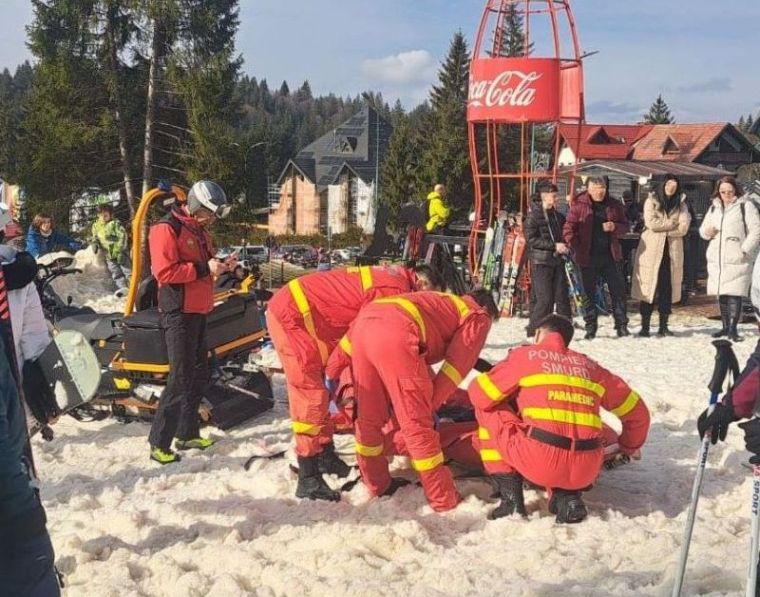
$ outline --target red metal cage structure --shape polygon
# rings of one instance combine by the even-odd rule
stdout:
[[[584,120],[583,76],[582,55],[570,3],[566,0],[487,0],[475,42],[471,64],[467,112],[471,164],[474,180],[474,221],[468,250],[471,271],[476,274],[479,260],[479,241],[500,210],[526,212],[533,187],[539,179],[549,179],[556,182],[560,144],[557,128],[560,123],[581,126]]]

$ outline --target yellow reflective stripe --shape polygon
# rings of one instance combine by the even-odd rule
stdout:
[[[320,431],[320,426],[308,423],[301,422],[297,421],[292,421],[292,428],[295,434],[302,434],[311,436],[315,436],[319,435]]]
[[[373,281],[371,268],[367,266],[363,266],[359,268],[361,280],[362,288],[365,292],[370,289],[373,285]]]
[[[479,427],[478,432],[478,439],[483,440],[490,440],[491,438],[490,434],[487,428]]]
[[[465,301],[458,296],[450,293],[439,292],[438,294],[451,300],[459,313],[461,320],[465,317],[470,314],[470,309],[465,302]]]
[[[620,418],[622,418],[633,410],[637,404],[640,398],[637,392],[631,391],[623,403],[619,406],[610,412]]]
[[[423,318],[419,310],[416,305],[407,299],[399,297],[389,298],[377,299],[374,303],[383,304],[394,304],[399,306],[403,309],[410,315],[417,325],[420,331],[422,341],[426,343],[426,326]]]
[[[347,336],[343,336],[340,341],[339,345],[344,352],[349,356],[352,356],[352,345],[350,341]]]
[[[548,385],[561,385],[580,388],[593,392],[600,398],[605,394],[605,388],[599,384],[584,378],[575,376],[570,376],[562,374],[535,374],[521,379],[519,385],[526,388]]]
[[[476,378],[477,383],[481,389],[486,395],[489,398],[494,401],[498,401],[502,399],[502,393],[489,377],[487,373],[483,373]]]
[[[327,348],[324,342],[320,340],[316,333],[316,329],[312,315],[310,306],[301,286],[297,278],[288,283],[288,287],[299,311],[304,319],[304,324],[308,332],[316,342],[323,365],[326,364],[329,356]]]
[[[368,457],[373,457],[382,456],[384,449],[384,445],[373,446],[369,446],[356,442],[356,453],[363,456]]]
[[[368,290],[373,286],[372,269],[368,266],[361,266],[359,267],[349,267],[345,269],[347,273],[355,274],[359,274],[361,279],[362,290],[366,292]]]
[[[491,449],[484,449],[480,450],[480,454],[482,462],[496,462],[503,460],[500,454],[497,450]]]
[[[590,413],[584,413],[559,409],[530,407],[522,410],[521,413],[524,417],[528,417],[535,420],[550,421],[590,427],[597,429],[602,429],[602,420],[598,415]]]
[[[456,368],[447,361],[444,361],[440,371],[447,377],[450,379],[455,386],[459,386],[463,380],[462,376]]]
[[[443,452],[439,452],[439,453],[432,457],[424,459],[413,459],[412,464],[413,468],[418,472],[424,472],[429,471],[443,464],[444,460]]]

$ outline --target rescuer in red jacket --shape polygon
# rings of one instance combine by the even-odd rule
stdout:
[[[625,382],[586,356],[568,349],[574,331],[571,320],[558,315],[548,315],[538,326],[534,345],[517,347],[488,373],[481,374],[470,385],[468,391],[480,425],[481,457],[500,494],[501,503],[488,517],[494,519],[516,513],[526,515],[522,490],[524,479],[548,489],[550,496],[549,509],[560,523],[577,523],[585,519],[587,513],[580,491],[595,481],[603,462],[601,407],[617,416],[624,426],[618,440],[621,452],[635,458],[640,458],[639,449],[646,440],[649,426],[649,412],[643,401]]]
[[[299,467],[299,478],[296,490],[296,497],[336,501],[340,499],[339,493],[331,490],[322,477],[323,473],[346,477],[351,469],[335,455],[328,409],[329,393],[325,386],[324,369],[330,355],[355,318],[362,306],[378,298],[424,289],[440,287],[440,279],[428,265],[420,265],[413,269],[394,266],[357,267],[314,273],[295,279],[276,292],[268,304],[267,317],[268,329],[284,370]]]
[[[227,217],[230,207],[224,192],[215,182],[199,181],[189,191],[186,203],[174,205],[168,215],[149,229],[149,244],[152,272],[158,283],[158,305],[162,326],[164,330],[170,368],[167,384],[161,396],[158,409],[150,430],[151,459],[165,465],[180,459],[171,449],[172,438],[177,436],[176,449],[208,449],[214,442],[200,436],[198,409],[208,377],[206,331],[206,316],[213,308],[213,277],[236,266],[234,258],[223,262],[215,259],[211,239],[205,229],[219,217]]]
[[[354,378],[357,416],[355,424],[356,454],[363,481],[373,496],[391,495],[408,481],[390,476],[387,456],[395,452],[389,441],[394,437],[387,430],[389,424],[397,423],[413,467],[419,474],[427,499],[433,509],[440,512],[454,508],[460,500],[450,470],[445,466],[440,437],[434,425],[434,416],[439,407],[451,397],[475,363],[498,311],[490,292],[481,290],[462,297],[438,292],[422,292],[377,300],[363,308],[328,364],[327,376],[335,379],[350,359]],[[438,373],[432,376],[430,364],[442,363]]]

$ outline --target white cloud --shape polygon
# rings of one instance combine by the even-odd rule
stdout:
[[[425,82],[432,82],[435,76],[436,66],[433,56],[426,50],[413,50],[377,59],[366,59],[360,64],[361,71],[364,76],[378,83],[405,84]]]

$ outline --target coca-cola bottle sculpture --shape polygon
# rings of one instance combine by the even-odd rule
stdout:
[[[501,209],[526,213],[531,192],[538,179],[557,181],[560,137],[556,132],[560,124],[579,127],[575,139],[580,139],[580,127],[584,119],[582,57],[570,3],[562,0],[487,0],[472,55],[467,113],[471,162],[474,179],[474,219],[469,255],[471,271],[477,273],[481,239]]]

